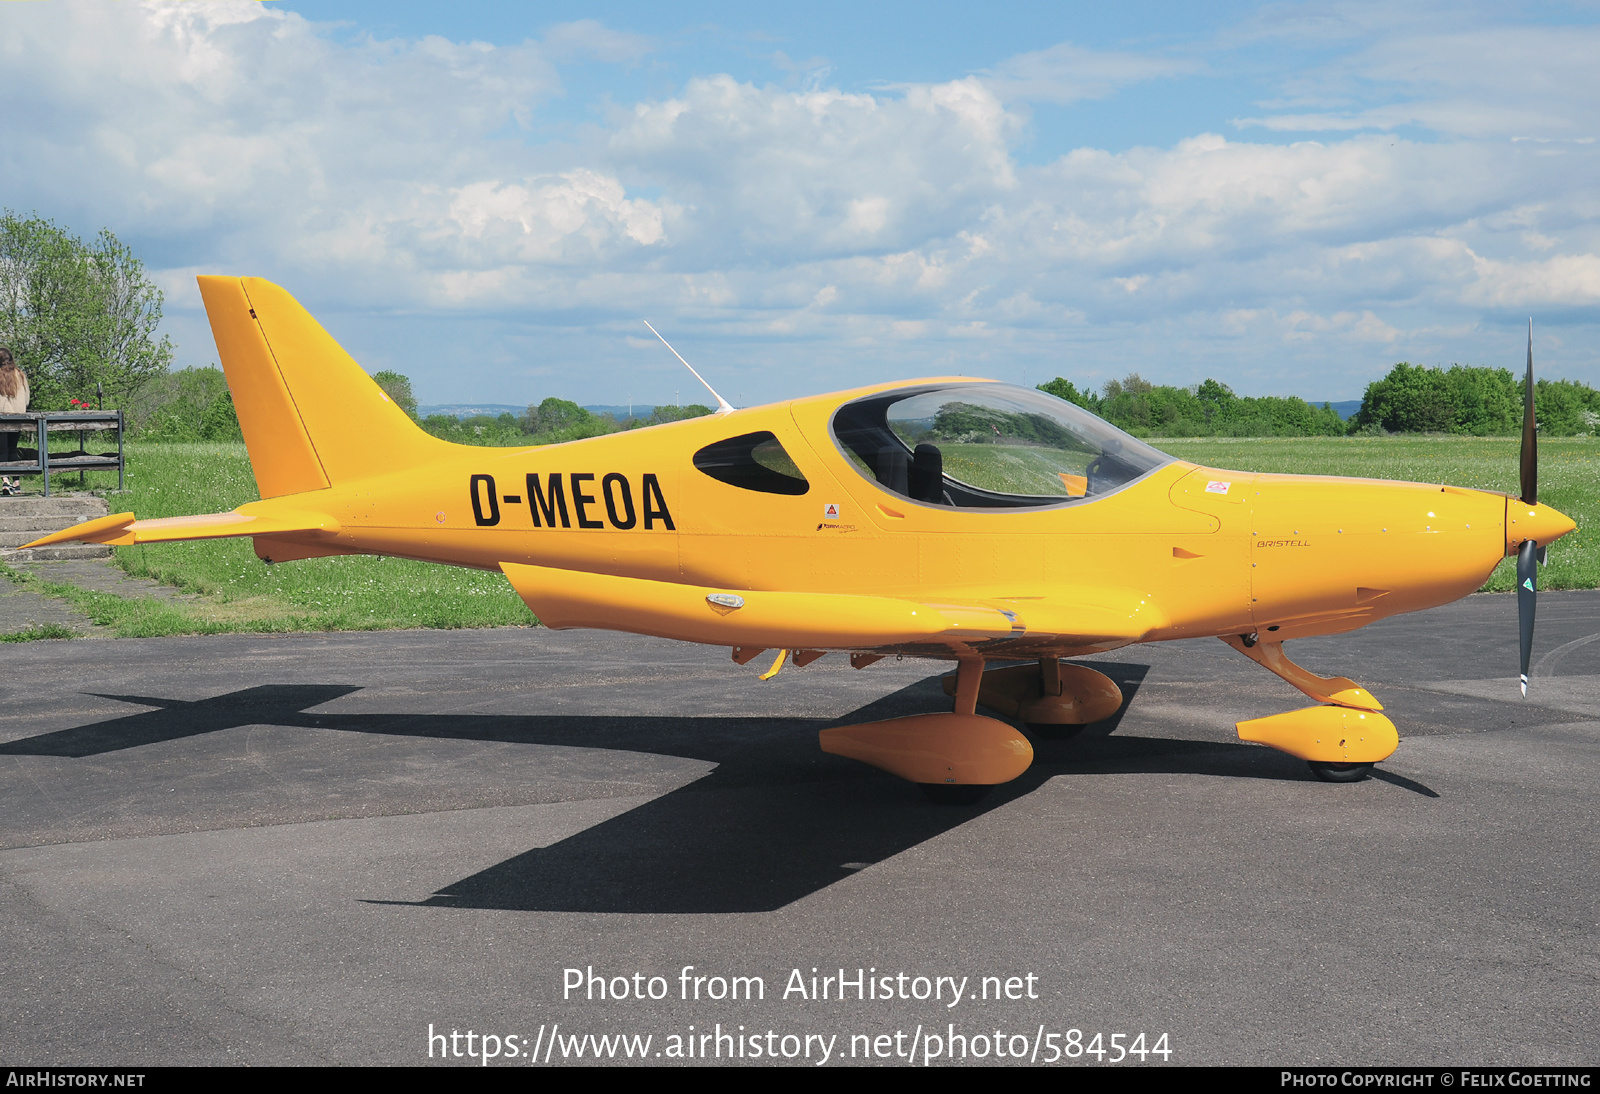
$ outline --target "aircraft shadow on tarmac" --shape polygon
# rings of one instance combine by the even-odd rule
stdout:
[[[135,696],[103,696],[159,708],[0,745],[0,754],[86,757],[248,725],[299,726],[388,735],[598,748],[684,756],[716,763],[709,775],[549,846],[534,848],[445,887],[420,903],[426,906],[512,910],[644,913],[758,912],[780,908],[1034,791],[1051,777],[1064,774],[1181,773],[1297,781],[1310,778],[1303,763],[1275,750],[1237,743],[1114,735],[1147,673],[1147,665],[1095,663],[1095,668],[1116,679],[1126,698],[1117,714],[1068,740],[1034,739],[1036,762],[1021,778],[997,788],[977,806],[932,806],[915,787],[863,765],[819,752],[815,734],[821,728],[937,709],[948,703],[936,674],[829,723],[813,719],[560,716],[317,714],[306,710],[360,689],[335,685],[266,685],[194,702]],[[1385,780],[1430,797],[1433,792],[1398,775]]]

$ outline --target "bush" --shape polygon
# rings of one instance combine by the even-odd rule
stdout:
[[[1524,380],[1507,369],[1453,365],[1448,369],[1419,367],[1401,361],[1382,379],[1369,384],[1351,427],[1353,432],[1376,427],[1391,433],[1439,433],[1477,436],[1514,435],[1521,432],[1524,398]],[[1535,385],[1535,417],[1542,434],[1566,436],[1592,433],[1600,419],[1600,392],[1580,382],[1564,380],[1538,380]]]
[[[163,373],[136,395],[124,411],[130,434],[146,441],[176,443],[239,441],[242,437],[237,416],[224,374],[218,367],[210,366]]]

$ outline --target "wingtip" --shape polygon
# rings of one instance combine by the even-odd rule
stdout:
[[[71,542],[101,543],[118,538],[125,533],[126,527],[135,521],[135,514],[130,512],[112,515],[74,525],[48,534],[22,546],[23,550]]]

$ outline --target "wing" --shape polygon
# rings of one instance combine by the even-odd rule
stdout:
[[[768,648],[932,651],[997,645],[1024,651],[1037,647],[1111,648],[1142,640],[1167,622],[1147,596],[1112,588],[1055,588],[1030,597],[923,596],[911,598],[834,593],[732,590],[502,562],[501,567],[515,589],[543,624],[554,629],[582,627],[616,630],[708,644]]]

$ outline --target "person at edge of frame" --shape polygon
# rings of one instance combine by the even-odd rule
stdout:
[[[26,412],[30,396],[30,390],[25,373],[16,365],[12,354],[8,348],[0,346],[0,414],[18,414]],[[16,462],[19,437],[19,432],[7,431],[0,433],[0,463]],[[19,480],[8,477],[0,477],[0,496],[15,496],[21,493]]]

